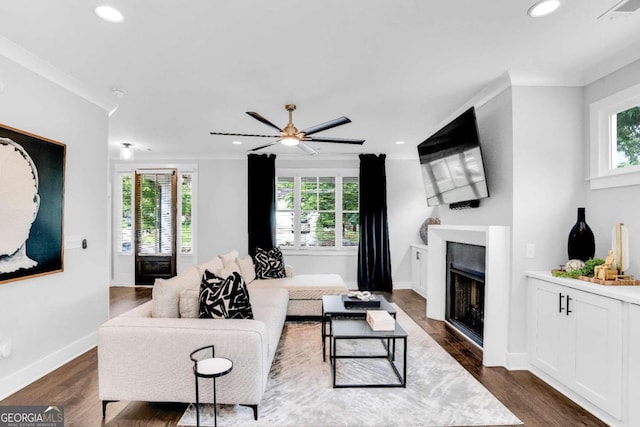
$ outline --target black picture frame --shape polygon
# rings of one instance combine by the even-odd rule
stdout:
[[[4,158],[0,157],[0,180],[3,185],[17,183],[20,179],[11,177],[11,171],[16,169],[14,162],[25,162],[30,165],[35,185],[37,196],[32,197],[38,202],[37,212],[32,222],[24,246],[13,254],[0,253],[0,284],[64,271],[64,202],[66,151],[66,144],[0,124],[0,149],[4,149]],[[11,232],[11,214],[21,218],[26,215],[18,208],[17,196],[12,196],[10,191],[0,192],[0,203],[5,204],[4,220],[6,224],[0,224],[0,230],[4,227]],[[35,265],[16,268],[15,259],[25,255]],[[10,252],[12,245],[7,243],[1,252]],[[26,167],[23,165],[18,167],[22,169],[22,177]],[[3,165],[6,173],[1,177]],[[12,204],[16,205],[14,212]]]

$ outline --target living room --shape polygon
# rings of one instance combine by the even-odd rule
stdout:
[[[151,138],[138,142],[133,162],[118,159],[126,125],[131,101],[156,93],[143,104],[163,103],[164,113],[155,109],[154,123],[175,122],[187,129],[193,122],[178,115],[183,103],[174,101],[181,83],[136,95],[137,88],[121,82],[106,69],[100,79],[80,79],[74,75],[85,55],[95,60],[101,47],[85,52],[42,42],[67,26],[64,16],[73,6],[66,3],[59,12],[42,2],[30,7],[7,1],[0,8],[3,35],[0,39],[0,101],[3,125],[66,144],[64,207],[64,272],[2,283],[0,287],[0,348],[9,343],[9,356],[0,358],[0,400],[96,346],[98,327],[109,318],[109,285],[127,285],[132,272],[118,264],[114,231],[116,174],[141,168],[170,166],[197,174],[195,251],[178,261],[179,269],[234,249],[247,254],[247,151],[263,142],[247,140],[239,147],[208,133],[212,131],[265,131],[243,113],[255,109],[277,123],[285,123],[284,103],[298,102],[295,121],[310,125],[345,113],[354,123],[334,131],[335,136],[367,139],[360,152],[387,153],[386,165],[389,236],[394,289],[412,289],[411,245],[420,244],[419,229],[427,217],[438,217],[443,225],[504,226],[511,228],[507,347],[504,368],[527,371],[527,271],[548,271],[567,261],[566,241],[579,207],[586,207],[587,221],[596,237],[596,256],[603,258],[611,245],[611,228],[621,222],[629,229],[630,274],[640,275],[636,254],[640,250],[637,183],[598,188],[594,169],[592,105],[640,84],[637,35],[638,13],[623,17],[596,19],[619,2],[564,2],[556,15],[536,20],[525,15],[531,1],[509,6],[518,18],[504,18],[504,37],[518,25],[533,25],[532,36],[545,40],[544,31],[566,32],[582,68],[577,70],[566,63],[545,73],[544,51],[536,50],[514,70],[507,60],[465,82],[466,87],[447,93],[423,93],[417,75],[430,64],[398,73],[386,68],[368,79],[348,73],[348,67],[336,66],[347,57],[327,58],[318,75],[338,68],[344,81],[333,99],[308,88],[278,67],[280,78],[261,68],[261,75],[249,73],[243,61],[218,77],[241,76],[227,90],[217,87],[207,94],[211,103],[225,106],[197,124],[202,137],[193,145],[177,136],[154,135],[165,143],[155,147]],[[490,194],[477,209],[451,210],[446,206],[427,207],[416,145],[471,106],[475,106]],[[274,147],[277,169],[359,169],[356,151],[324,144],[318,156],[309,156],[294,147]],[[285,261],[293,266],[297,274],[338,273],[352,290],[357,287],[356,250],[345,250],[338,254],[307,255],[285,250]],[[366,43],[362,34],[351,43],[374,57],[376,49],[391,50],[384,38],[401,28],[421,25],[420,13],[411,18],[412,7],[427,15],[429,8],[412,2],[393,12],[390,27],[376,32],[370,29],[384,21],[378,14],[364,33],[378,44]],[[156,32],[143,33],[150,50],[133,56],[137,66],[164,64],[163,48],[155,45]],[[348,99],[363,96],[356,86],[370,90],[376,80],[400,81],[386,87],[387,91],[357,102]],[[590,14],[590,35],[570,32],[572,17]],[[335,25],[356,21],[365,4],[352,5]],[[269,39],[277,55],[291,41],[279,31]],[[358,110],[380,101],[381,114],[369,119]],[[270,18],[287,8],[284,1],[275,10],[259,9]],[[112,25],[99,34],[121,39]],[[321,38],[309,38],[310,47],[326,48]],[[387,61],[398,60],[418,48],[417,44]],[[283,91],[279,96],[259,88],[271,85]],[[112,89],[122,84],[123,99],[113,95]],[[24,25],[33,15],[41,29]],[[527,257],[526,245],[535,245],[535,257]],[[295,37],[302,37],[304,24],[297,23]],[[251,43],[243,37],[237,45],[247,50]],[[240,94],[240,103],[219,96]],[[233,8],[225,12],[236,18],[243,14]],[[104,56],[117,57],[119,51],[105,50]],[[259,25],[259,14],[251,15],[251,24]],[[454,62],[460,67],[476,58]],[[423,104],[442,104],[437,111]],[[171,76],[189,81],[188,74]],[[461,72],[450,70],[452,81]],[[178,17],[190,23],[189,13]],[[86,241],[86,249],[72,243]],[[46,23],[47,15],[58,17]],[[490,26],[490,15],[482,23]]]

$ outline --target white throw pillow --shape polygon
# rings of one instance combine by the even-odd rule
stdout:
[[[214,271],[216,271],[223,268],[223,262],[220,256],[214,256],[213,258],[206,262],[202,264],[198,265],[200,276],[201,278],[204,273],[205,270]]]
[[[180,316],[182,318],[199,318],[199,289],[186,289],[180,292],[179,308]]]
[[[239,268],[239,271],[245,282],[247,284],[251,283],[256,277],[256,275],[252,257],[248,255],[243,258],[237,258],[236,262]]]
[[[239,255],[238,251],[234,249],[228,253],[219,256],[226,268],[226,264],[231,262],[235,262]],[[208,271],[216,271],[214,270],[208,269],[210,270]]]
[[[223,270],[225,271],[225,275],[221,277],[226,277],[230,275],[232,274],[230,273],[236,272],[241,273],[241,271],[240,267],[238,263],[239,258],[235,257],[237,258],[230,259],[232,258],[224,258],[223,261]]]
[[[191,288],[198,289],[201,281],[201,276],[199,270],[196,266],[190,266],[182,273],[170,279],[156,279],[154,285],[152,292],[153,307],[152,312],[152,317],[179,318],[179,304],[180,294],[182,290]]]

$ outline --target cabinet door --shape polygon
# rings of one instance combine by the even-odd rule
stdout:
[[[567,317],[570,321],[566,344],[569,360],[573,362],[567,367],[570,372],[568,385],[575,391],[599,407],[618,418],[622,417],[622,302],[590,293],[570,289],[566,291],[570,298],[568,303],[569,313]]]
[[[412,281],[414,290],[426,297],[427,269],[427,251],[413,246],[411,251],[412,259]]]
[[[559,381],[563,381],[566,373],[562,368],[566,363],[565,340],[567,321],[564,309],[560,311],[564,304],[566,292],[562,287],[535,279],[530,279],[533,285],[530,289],[530,328],[529,332],[530,362],[535,366]],[[559,300],[561,295],[563,299]]]
[[[640,391],[640,305],[630,304],[629,313],[629,351],[627,359],[629,363],[628,374],[629,393],[627,401],[629,409],[627,426],[640,426]]]

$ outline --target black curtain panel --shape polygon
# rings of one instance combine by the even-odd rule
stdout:
[[[391,263],[390,258],[388,225],[387,216],[385,159],[387,155],[360,154],[360,172],[359,176],[360,194],[360,238],[358,256],[358,289],[364,291],[392,291]]]
[[[250,255],[254,256],[257,247],[268,249],[275,248],[275,154],[250,154],[248,157],[248,250]]]

